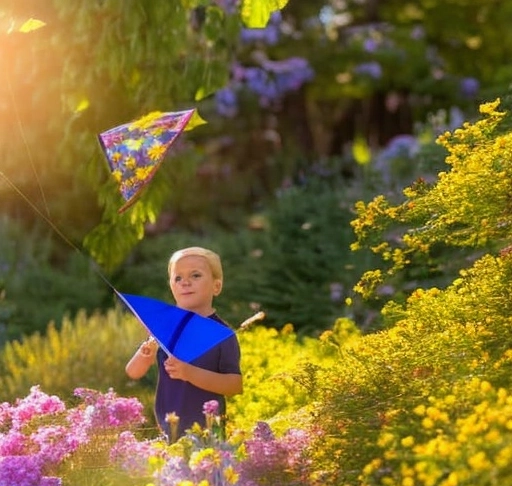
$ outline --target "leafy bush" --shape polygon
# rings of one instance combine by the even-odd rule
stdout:
[[[340,346],[338,358],[331,369],[319,372],[310,393],[316,404],[314,414],[322,431],[315,458],[319,469],[330,471],[332,484],[353,484],[357,477],[364,478],[365,484],[402,484],[406,477],[412,477],[412,484],[438,484],[444,472],[454,471],[469,484],[492,484],[481,480],[487,474],[510,480],[508,469],[486,464],[485,459],[491,450],[499,456],[506,454],[509,431],[502,427],[500,421],[492,419],[484,427],[482,414],[507,414],[506,390],[511,386],[510,373],[511,365],[510,348],[512,341],[510,322],[511,307],[508,290],[512,267],[512,261],[486,256],[479,261],[446,290],[433,289],[413,292],[404,308],[389,304],[384,312],[393,315],[394,326],[386,331],[361,337]],[[475,469],[462,458],[471,456],[482,457],[481,467]],[[497,439],[493,445],[477,440],[488,433]]]
[[[0,344],[9,339],[18,338],[25,334],[44,331],[50,321],[55,321],[57,328],[65,314],[73,315],[83,308],[92,311],[106,304],[105,300],[109,290],[96,271],[93,263],[84,255],[77,252],[69,253],[69,248],[62,250],[50,237],[47,233],[37,228],[28,232],[13,220],[6,217],[0,219]]]
[[[130,381],[124,371],[125,365],[144,336],[146,331],[131,315],[112,310],[103,315],[98,313],[90,317],[81,311],[73,321],[66,317],[60,330],[51,324],[44,335],[34,334],[21,340],[8,342],[0,354],[0,401],[12,401],[27,394],[32,386],[38,385],[48,393],[57,394],[67,401],[72,399],[73,390],[78,386],[100,390],[114,389],[120,393],[136,396],[145,406],[149,427],[155,427],[153,412],[153,398],[156,381],[156,371],[153,366],[148,375],[138,382]],[[312,363],[320,361],[329,355],[329,350],[316,349],[316,340],[307,337],[300,341],[289,325],[280,332],[260,326],[255,326],[238,334],[242,351],[242,366],[244,374],[244,394],[228,399],[229,428],[248,430],[259,420],[270,420],[281,414],[279,430],[288,425],[286,421],[287,414],[292,413],[307,404],[308,400],[304,390],[293,381],[294,368],[304,363]]]
[[[167,280],[167,259],[173,251],[183,246],[198,245],[210,247],[222,256],[225,277],[223,292],[216,302],[218,313],[235,327],[258,309],[264,310],[267,316],[265,324],[279,329],[290,322],[300,334],[324,330],[341,315],[367,311],[355,307],[346,309],[345,298],[352,296],[352,288],[360,274],[370,266],[369,252],[352,255],[349,249],[354,237],[350,225],[353,191],[333,190],[328,181],[312,175],[305,186],[294,186],[283,191],[279,198],[265,210],[250,217],[246,226],[235,233],[216,230],[203,235],[173,232],[142,241],[127,263],[114,278],[118,288],[135,293],[152,292],[153,296],[165,299],[170,297]]]
[[[120,392],[131,392],[133,384],[129,381],[124,371],[124,365],[130,358],[137,344],[144,339],[145,333],[143,327],[130,316],[123,317],[119,311],[111,310],[104,315],[98,314],[88,317],[85,312],[79,312],[75,319],[65,318],[60,329],[50,323],[45,335],[37,333],[27,337],[7,343],[0,354],[0,400],[10,401],[27,394],[32,386],[39,385],[48,393],[56,394],[68,400],[76,387],[85,387],[103,390],[113,387]]]
[[[485,254],[467,268],[462,268],[457,278],[443,290],[436,288],[413,290],[405,303],[389,302],[383,311],[390,329],[340,345],[338,362],[330,369],[318,369],[313,381],[308,375],[303,380],[316,404],[313,412],[319,428],[319,442],[313,457],[323,480],[331,484],[400,485],[478,485],[507,484],[512,480],[508,461],[510,433],[508,426],[512,336],[510,323],[511,307],[509,290],[512,268],[511,249],[507,246],[499,255]],[[510,116],[497,110],[497,103],[488,103],[481,108],[484,119],[440,137],[450,154],[447,161],[453,167],[431,185],[417,184],[403,191],[408,200],[396,207],[381,196],[368,205],[359,204],[359,218],[353,222],[361,244],[375,246],[375,250],[391,263],[387,277],[408,266],[418,253],[427,254],[434,244],[441,241],[454,247],[492,249],[500,248],[510,237],[509,185],[510,133],[503,133],[499,123]],[[365,293],[383,284],[383,273],[377,270],[364,275],[359,290]],[[403,239],[389,231],[397,222],[402,227]],[[462,258],[458,263],[462,267],[469,263]],[[379,246],[377,232],[383,241]]]

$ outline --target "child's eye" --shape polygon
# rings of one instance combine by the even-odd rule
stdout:
[[[174,278],[174,282],[178,282],[181,281],[181,276],[175,276]]]
[[[199,273],[193,273],[192,276],[193,279],[197,279],[201,277],[201,274]]]

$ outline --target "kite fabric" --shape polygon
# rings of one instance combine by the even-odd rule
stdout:
[[[152,179],[166,155],[169,149],[180,133],[184,130],[194,113],[195,109],[175,112],[153,112],[129,123],[115,127],[99,134],[98,139],[107,160],[112,175],[119,185],[119,190],[126,203],[117,211],[121,213],[130,207],[139,197],[143,189]]]
[[[218,344],[234,335],[234,331],[228,327],[214,320],[180,308],[156,299],[142,296],[120,293],[116,289],[116,293],[169,356],[173,355],[182,361],[189,363],[199,357]]]

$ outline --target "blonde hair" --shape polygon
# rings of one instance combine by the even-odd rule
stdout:
[[[221,260],[218,254],[210,250],[200,247],[189,247],[177,251],[172,254],[169,260],[168,269],[169,275],[174,264],[184,257],[189,256],[196,256],[205,257],[212,272],[213,278],[222,281],[223,279],[223,273]]]

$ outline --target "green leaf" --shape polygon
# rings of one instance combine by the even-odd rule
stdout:
[[[102,223],[91,231],[84,240],[84,246],[89,252],[92,258],[103,268],[108,272],[112,271],[121,264],[138,241],[142,238],[141,229],[141,225],[135,225],[127,224],[126,219],[120,217],[117,222]]]
[[[265,28],[272,13],[285,7],[289,0],[243,0],[241,11],[242,19],[247,28]]]

